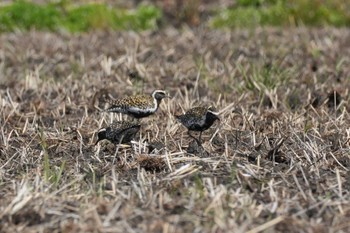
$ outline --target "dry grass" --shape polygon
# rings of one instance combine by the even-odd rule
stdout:
[[[350,31],[346,29],[306,29],[239,31],[234,32],[166,29],[156,33],[97,33],[74,36],[34,32],[1,35],[0,40],[0,198],[0,232],[228,232],[346,232],[350,230],[349,155],[350,121],[349,117]],[[142,121],[140,136],[129,146],[115,147],[107,142],[94,146],[96,130],[118,116],[98,112],[100,96],[107,94],[117,97],[140,92],[148,93],[157,88],[165,88],[174,98],[164,101],[155,115]],[[204,144],[201,149],[189,139],[184,128],[175,121],[173,114],[201,104],[213,104],[221,113],[221,122],[203,134]],[[128,78],[128,71],[138,71],[140,78]]]

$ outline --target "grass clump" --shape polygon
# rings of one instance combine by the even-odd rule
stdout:
[[[17,29],[24,30],[28,30],[33,29],[55,31],[62,28],[72,32],[82,32],[97,29],[106,29],[125,30],[129,29],[136,30],[142,30],[156,28],[156,22],[161,16],[161,11],[157,8],[153,6],[140,5],[134,10],[120,9],[112,8],[105,4],[90,4],[75,6],[68,4],[57,3],[39,4],[20,0],[6,6],[0,7],[0,32],[4,32],[13,31]]]
[[[79,7],[72,8],[63,23],[69,30],[73,32],[78,31],[87,31],[90,29],[109,29],[107,28],[127,30],[125,29],[142,30],[150,29],[156,27],[156,20],[160,18],[161,14],[159,9],[153,6],[149,6],[141,5],[133,11],[118,9],[114,9],[102,4],[95,4],[91,5],[87,5]]]
[[[92,28],[98,28],[103,29],[112,27],[115,16],[113,10],[104,5],[86,5],[84,6],[78,7],[70,9],[68,15],[67,13],[66,19],[62,22],[65,27],[71,31],[75,32],[76,31],[87,31]]]
[[[59,182],[60,183],[65,167],[65,160],[63,161],[59,167],[54,167],[50,165],[49,157],[48,153],[44,153],[43,163],[43,167],[44,175],[46,181],[53,184],[54,186],[58,186]]]
[[[270,26],[297,26],[301,25],[316,26],[323,26],[327,25],[338,26],[350,26],[350,14],[344,1],[340,0],[309,1],[303,0],[292,1],[280,0],[253,0],[255,1],[240,0],[233,8],[224,10],[212,19],[211,24],[214,28],[231,27],[239,27]]]
[[[47,182],[51,183],[56,186],[58,185],[61,179],[65,166],[65,161],[64,159],[59,168],[50,165],[50,160],[48,150],[48,146],[47,139],[42,130],[41,129],[39,133],[41,141],[41,146],[43,153],[43,162],[42,164],[44,177],[46,181]]]
[[[267,66],[260,67],[254,66],[250,69],[246,70],[245,71],[243,67],[239,66],[239,68],[242,73],[244,81],[244,86],[243,91],[257,91],[272,90],[278,87],[287,83],[290,76],[288,70],[280,70],[277,66],[273,65],[265,65]]]
[[[62,13],[54,5],[50,4],[44,5],[40,5],[24,1],[16,1],[15,3],[0,8],[0,32],[12,31],[18,28],[26,30],[33,28],[40,29],[55,30],[59,24]]]

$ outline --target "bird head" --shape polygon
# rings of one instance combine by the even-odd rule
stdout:
[[[164,90],[155,90],[154,92],[153,90],[152,97],[159,101],[163,99],[164,98],[170,98],[170,94],[169,96]]]

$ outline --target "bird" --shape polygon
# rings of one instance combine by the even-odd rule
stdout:
[[[214,112],[214,108],[211,106],[207,107],[203,106],[198,106],[200,107],[195,107],[188,110],[185,114],[179,115],[174,115],[178,122],[179,122],[187,128],[189,136],[193,138],[197,141],[200,146],[201,143],[201,138],[202,132],[208,129],[213,125],[216,120],[220,120],[218,113]],[[190,131],[198,131],[200,132],[198,141],[194,136],[190,135]]]
[[[171,98],[164,90],[154,90],[151,95],[135,95],[113,100],[107,100],[110,106],[105,110],[108,112],[122,113],[133,117],[137,119],[146,117],[155,113],[157,110],[163,98]]]
[[[141,125],[139,123],[132,121],[114,121],[109,126],[99,129],[97,133],[97,138],[98,138],[95,144],[96,146],[99,141],[106,139],[115,144],[121,144],[128,143],[133,139],[140,129]]]

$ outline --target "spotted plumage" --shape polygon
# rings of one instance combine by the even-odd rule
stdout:
[[[127,114],[135,118],[141,118],[146,117],[156,112],[163,98],[169,98],[165,91],[161,90],[154,90],[151,95],[138,95],[121,98],[122,99],[110,100],[108,101],[110,106],[106,111]]]
[[[140,129],[141,125],[139,123],[128,121],[115,121],[107,127],[106,128],[102,128],[98,131],[97,135],[98,139],[96,143],[96,144],[100,141],[106,139],[110,141],[115,144],[119,144],[128,143],[133,139]]]
[[[199,131],[200,133],[199,138],[197,142],[201,143],[201,136],[202,132],[208,129],[213,125],[216,120],[220,120],[217,113],[215,113],[213,108],[211,107],[194,107],[186,112],[185,114],[175,116],[177,120],[185,126],[188,130],[189,135],[194,138],[190,133],[190,131]]]

